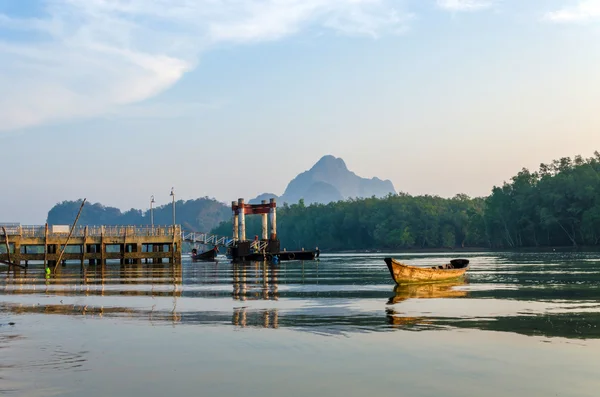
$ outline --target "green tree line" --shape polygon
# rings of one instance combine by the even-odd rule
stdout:
[[[289,249],[317,247],[330,250],[395,249],[418,249],[468,247],[507,248],[594,245],[600,245],[600,154],[596,151],[593,157],[585,159],[580,156],[556,160],[549,164],[541,164],[537,173],[524,169],[500,187],[494,187],[489,197],[473,198],[460,194],[448,199],[435,196],[413,196],[403,193],[379,199],[371,198],[341,201],[324,205],[319,203],[307,206],[303,202],[278,208],[277,227],[282,246]],[[260,217],[247,218],[247,236],[260,235]],[[217,234],[232,235],[231,221],[225,221],[212,231]]]
[[[193,200],[180,200],[175,202],[176,215],[176,223],[182,225],[186,230],[201,231],[210,230],[230,216],[231,210],[222,203],[212,198],[204,197]],[[85,203],[78,224],[85,225],[151,225],[151,216],[149,210],[144,211],[133,208],[122,213],[118,208],[104,206],[99,203]],[[79,210],[82,200],[64,201],[56,205],[49,211],[47,220],[48,224],[72,224]],[[153,219],[155,225],[171,225],[173,221],[173,213],[171,203],[153,208]]]
[[[354,199],[326,204],[313,204],[307,207],[302,200],[292,205],[284,204],[277,209],[278,233],[282,246],[291,249],[318,247],[327,250],[464,248],[506,248],[572,246],[600,246],[600,154],[596,151],[593,157],[585,159],[580,156],[559,159],[547,164],[541,164],[538,171],[523,169],[509,181],[493,188],[489,197],[471,198],[461,193],[450,199],[426,195],[417,197],[402,193],[381,198]],[[176,202],[176,221],[188,230],[207,231],[226,236],[232,235],[231,211],[228,206],[213,199],[206,197],[194,200]],[[79,222],[83,225],[150,225],[150,212],[133,209],[123,212],[116,208],[86,203]],[[82,201],[64,201],[51,209],[48,215],[48,224],[72,224]],[[154,225],[167,225],[172,223],[172,208],[170,204],[154,208]],[[247,238],[261,234],[260,216],[247,216]]]

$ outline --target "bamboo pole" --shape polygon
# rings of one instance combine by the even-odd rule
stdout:
[[[58,266],[67,247],[69,241],[74,230],[81,213],[82,210],[86,201],[86,198],[84,198],[81,205],[78,213],[73,224],[63,248],[56,263],[54,268],[54,272],[55,272]]]

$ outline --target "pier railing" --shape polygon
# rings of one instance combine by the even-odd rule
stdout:
[[[234,245],[234,240],[230,237],[219,236],[208,233],[190,232],[182,231],[182,240],[186,242],[207,245],[220,246],[224,246],[226,247]]]
[[[250,246],[250,249],[253,251],[260,252],[264,252],[268,245],[268,242],[264,241],[253,241]]]
[[[82,237],[86,236],[93,237],[119,237],[123,236],[138,237],[153,237],[181,235],[181,225],[169,226],[76,226],[73,230],[71,237]],[[45,226],[21,225],[17,226],[4,227],[8,236],[20,236],[26,238],[41,238],[45,237]],[[48,225],[48,235],[68,235],[70,231],[70,227],[60,227]],[[4,234],[0,227],[0,235]]]
[[[165,226],[76,226],[71,233],[71,238],[92,237],[169,237],[175,236],[188,243],[218,246],[229,247],[235,244],[235,240],[230,237],[214,235],[210,233],[187,231],[182,230],[180,225],[169,225]],[[46,235],[46,225],[19,225],[12,224],[5,226],[7,236],[19,236],[22,238],[44,238]],[[65,225],[48,225],[48,237],[67,237],[71,231],[71,226]],[[0,236],[4,236],[1,227],[0,229]]]

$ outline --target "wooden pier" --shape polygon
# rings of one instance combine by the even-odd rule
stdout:
[[[30,261],[42,261],[46,267],[55,267],[59,261],[64,265],[68,261],[91,265],[105,264],[107,260],[119,260],[121,264],[162,263],[181,263],[181,250],[182,234],[180,225],[162,226],[83,226],[73,227],[66,225],[47,225],[40,226],[7,225],[0,228],[0,263],[26,267]]]

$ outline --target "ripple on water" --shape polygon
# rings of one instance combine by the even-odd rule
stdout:
[[[600,279],[599,262],[587,254],[511,254],[471,253],[459,255],[471,259],[471,268],[464,282],[434,288],[429,286],[406,289],[395,289],[383,260],[385,256],[395,256],[408,263],[419,266],[428,266],[446,262],[455,253],[423,254],[365,254],[323,254],[320,261],[302,262],[285,262],[278,266],[262,263],[234,264],[224,261],[213,263],[193,263],[186,259],[182,265],[121,265],[112,262],[105,266],[90,266],[82,271],[76,263],[59,268],[57,274],[46,280],[41,266],[33,264],[28,270],[11,272],[0,281],[0,293],[3,297],[0,312],[11,315],[30,314],[106,317],[131,320],[187,324],[227,324],[238,326],[233,318],[245,317],[245,324],[253,323],[248,318],[277,317],[267,323],[279,327],[324,328],[331,324],[348,329],[374,330],[389,329],[390,311],[393,318],[411,318],[411,329],[422,319],[430,327],[434,324],[457,328],[498,329],[497,324],[509,322],[503,331],[522,332],[524,323],[530,325],[543,334],[544,329],[563,332],[565,337],[595,337],[594,329],[600,308],[596,301]],[[55,350],[56,362],[78,365],[80,358],[75,354]],[[556,322],[576,321],[578,331],[568,332],[568,327],[557,327]],[[581,325],[582,320],[590,323],[589,329]],[[396,329],[402,321],[394,320]]]

